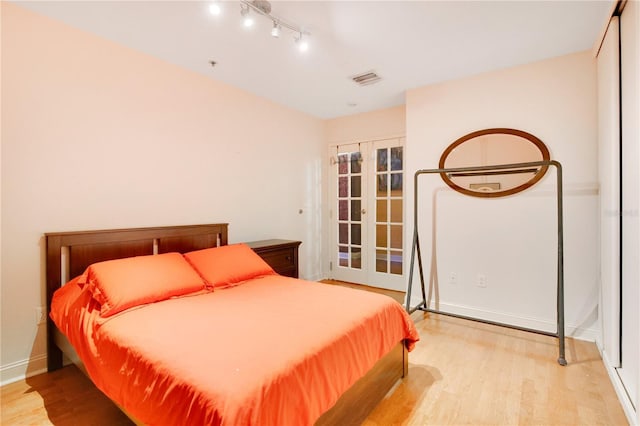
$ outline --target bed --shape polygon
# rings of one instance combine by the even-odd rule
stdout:
[[[396,382],[407,373],[407,354],[419,337],[412,322],[400,305],[383,295],[279,276],[244,244],[227,245],[227,224],[198,225],[57,233],[46,233],[46,277],[48,310],[48,368],[50,372],[63,366],[63,353],[78,366],[137,424],[354,424],[361,422]],[[145,280],[157,284],[163,297],[150,300]],[[181,292],[172,293],[178,269],[180,273]],[[144,277],[131,272],[144,263]],[[119,268],[124,264],[135,266],[124,275]],[[118,288],[117,298],[111,294],[112,284]],[[144,292],[142,299],[134,299]]]

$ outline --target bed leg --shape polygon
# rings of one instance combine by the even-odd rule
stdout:
[[[48,334],[47,345],[47,369],[49,373],[56,370],[62,368],[63,364],[62,355],[62,351],[58,347],[55,342],[53,336],[54,328],[55,326],[50,318],[47,318],[47,330]]]

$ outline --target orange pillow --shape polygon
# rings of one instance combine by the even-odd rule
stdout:
[[[93,264],[85,272],[87,276],[86,281],[94,299],[101,304],[101,316],[107,317],[134,306],[159,301],[204,289],[204,281],[198,274],[179,253],[167,253],[165,254],[133,257],[101,262]]]
[[[234,244],[230,245],[189,252],[184,255],[189,262],[200,274],[209,287],[220,288],[229,287],[258,276],[277,274],[268,264],[249,247],[245,244]]]

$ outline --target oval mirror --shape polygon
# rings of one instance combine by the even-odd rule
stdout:
[[[452,143],[443,153],[440,159],[439,168],[452,168],[502,165],[542,161],[548,161],[550,157],[548,149],[540,139],[526,132],[518,130],[505,128],[496,128],[477,131],[464,136]],[[463,194],[479,197],[499,197],[514,194],[530,187],[541,180],[549,166],[543,165],[504,170],[441,173],[442,178],[449,187]]]

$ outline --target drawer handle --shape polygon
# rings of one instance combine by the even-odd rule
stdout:
[[[291,256],[286,256],[285,260],[286,259],[287,260],[291,260],[292,259]]]

